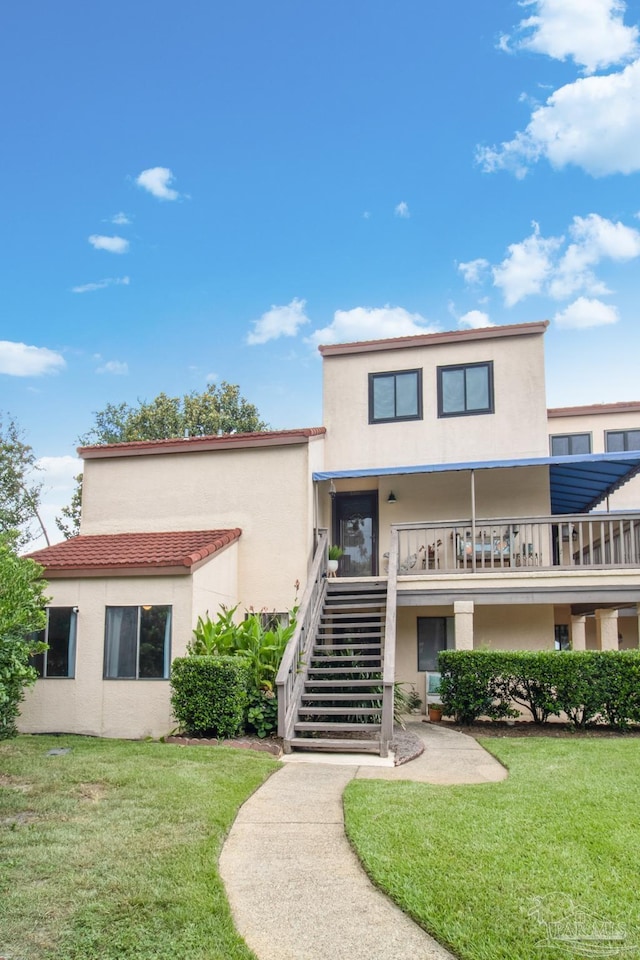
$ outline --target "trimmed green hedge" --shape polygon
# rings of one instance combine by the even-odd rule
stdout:
[[[538,652],[474,650],[470,651],[444,651],[439,654],[439,669],[441,673],[440,694],[445,714],[454,717],[457,722],[467,724],[483,716],[496,719],[520,715],[513,705],[527,709],[535,723],[544,723],[549,717],[565,714],[571,723],[581,727],[592,723],[603,722],[622,729],[634,722],[640,722],[640,651],[542,651]]]
[[[192,656],[175,659],[172,664],[170,681],[172,690],[171,701],[175,717],[181,729],[190,734],[206,734],[218,737],[233,737],[242,731],[248,700],[249,668],[246,660],[231,656]]]

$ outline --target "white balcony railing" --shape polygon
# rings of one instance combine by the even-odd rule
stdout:
[[[556,569],[640,567],[640,512],[544,517],[506,518],[409,523],[393,525],[398,533],[398,572],[399,576],[443,573],[522,572],[522,568]]]

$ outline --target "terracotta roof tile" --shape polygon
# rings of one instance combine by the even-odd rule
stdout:
[[[47,574],[64,572],[89,574],[93,571],[144,570],[162,570],[166,568],[184,568],[185,574],[197,564],[240,537],[241,529],[236,528],[215,530],[129,533],[97,535],[80,535],[58,544],[34,552],[28,555],[43,566]]]

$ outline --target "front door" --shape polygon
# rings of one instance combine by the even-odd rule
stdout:
[[[333,517],[333,542],[343,548],[344,553],[340,561],[339,574],[346,577],[359,577],[376,576],[378,571],[377,545],[378,541],[378,495],[377,491],[350,493],[337,493],[335,497]]]

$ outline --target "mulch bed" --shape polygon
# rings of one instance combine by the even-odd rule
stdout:
[[[281,757],[283,752],[282,741],[278,738],[271,738],[265,739],[246,737],[235,739],[226,739],[178,736],[168,736],[164,738],[164,742],[181,746],[222,746],[240,749],[249,749],[270,754],[277,758]]]
[[[573,738],[640,737],[640,727],[633,727],[626,731],[604,725],[597,725],[582,729],[558,722],[548,722],[544,724],[536,724],[529,722],[477,721],[471,725],[462,725],[456,724],[451,721],[443,721],[446,726],[457,731],[476,737],[532,737]]]

